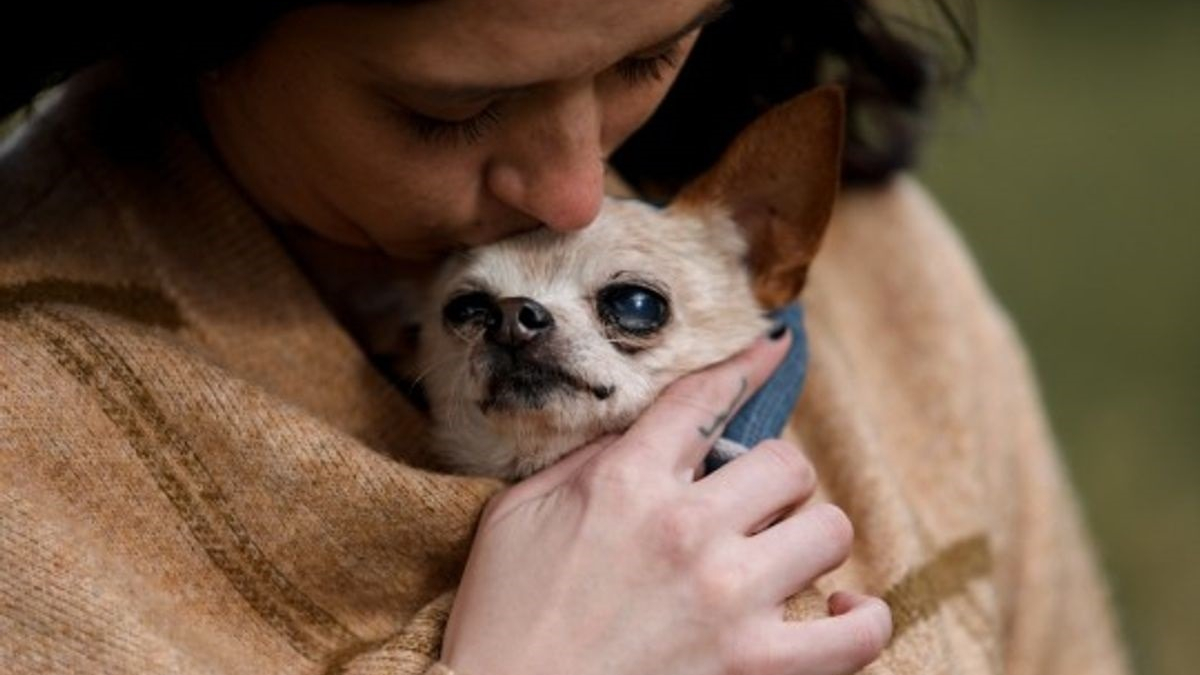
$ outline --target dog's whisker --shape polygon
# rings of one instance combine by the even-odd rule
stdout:
[[[448,364],[453,363],[457,358],[453,355],[448,355],[444,358],[429,364],[412,379],[413,385],[421,384],[430,374]]]
[[[467,396],[462,393],[466,388],[468,383],[468,377],[466,373],[460,370],[458,376],[452,381],[452,387],[455,393],[453,397],[453,406],[450,412],[449,418],[455,423],[465,423],[469,414]]]
[[[467,360],[462,360],[460,367],[453,370],[449,379],[450,399],[450,409],[446,411],[448,421],[452,424],[457,424],[465,420],[467,416],[467,398],[464,392],[469,383],[469,376],[470,367]]]

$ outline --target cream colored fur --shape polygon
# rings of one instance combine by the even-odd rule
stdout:
[[[448,261],[435,282],[422,315],[419,377],[429,396],[439,454],[451,469],[513,479],[535,472],[592,439],[624,430],[666,385],[682,375],[727,358],[748,345],[769,326],[753,294],[750,276],[745,264],[746,244],[735,221],[717,209],[657,209],[640,201],[607,199],[595,224],[573,234],[538,231],[468,251]],[[461,330],[442,321],[442,309],[446,301],[465,290],[484,290],[498,297],[530,297],[548,308],[557,324],[547,337],[558,356],[558,365],[589,385],[615,388],[603,401],[585,391],[558,388],[541,407],[489,411],[483,403],[487,386],[482,330]],[[644,282],[663,292],[670,302],[670,319],[660,332],[644,341],[637,352],[622,351],[608,339],[595,306],[596,292],[610,282],[620,280]]]
[[[418,363],[432,411],[437,449],[449,468],[512,479],[534,472],[595,437],[624,430],[667,384],[681,376],[732,356],[767,328],[763,307],[780,307],[798,296],[828,221],[837,189],[844,110],[840,90],[825,86],[771,109],[739,134],[714,167],[687,186],[666,211],[632,200],[606,199],[596,222],[579,232],[559,233],[543,230],[467,252],[445,264],[423,309]],[[632,341],[603,322],[596,300],[600,289],[617,281],[638,282],[669,299],[670,318],[660,329]],[[553,318],[553,327],[535,316],[527,326],[514,308],[531,311],[529,303],[524,297],[542,305]],[[505,303],[507,314],[492,306],[467,294],[478,292]],[[454,298],[451,319],[443,319],[443,308]],[[550,387],[532,386],[550,380]]]

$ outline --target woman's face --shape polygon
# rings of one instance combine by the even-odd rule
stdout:
[[[711,0],[428,0],[411,4],[323,5],[286,14],[250,52],[205,79],[201,97],[214,142],[236,179],[274,219],[303,225],[329,239],[360,246],[377,246],[396,258],[421,259],[540,226],[566,231],[588,225],[599,210],[606,156],[647,118],[665,94],[703,24],[716,16],[725,4]]]

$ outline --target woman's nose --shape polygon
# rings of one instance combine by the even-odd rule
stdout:
[[[501,203],[530,217],[549,228],[561,231],[578,230],[588,225],[597,217],[603,196],[604,174],[604,155],[601,138],[602,113],[599,102],[589,86],[528,101],[528,116],[511,136],[507,145],[508,150],[494,158],[486,178],[490,191]]]

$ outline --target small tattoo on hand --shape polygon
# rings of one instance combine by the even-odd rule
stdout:
[[[733,399],[724,411],[717,415],[709,427],[698,427],[698,431],[705,440],[710,439],[722,428],[724,424],[730,417],[735,409],[741,402],[748,388],[748,383],[745,377],[742,377],[740,381],[740,387]]]

